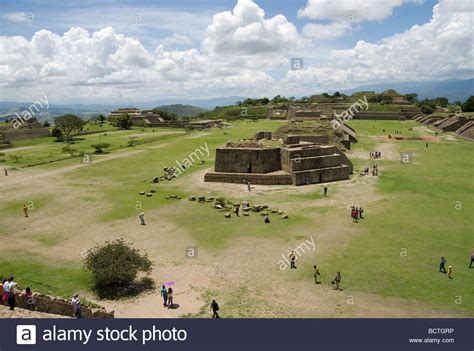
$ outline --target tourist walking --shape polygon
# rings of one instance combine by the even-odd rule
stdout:
[[[23,205],[23,211],[25,218],[28,218],[28,216],[29,218],[28,209],[27,205]]]
[[[234,210],[234,212],[238,218],[240,215],[239,216],[240,205],[238,204],[236,204]]]
[[[264,217],[264,222],[266,223],[270,223],[270,219],[268,214],[265,214]]]
[[[8,176],[8,170],[5,166],[4,171],[5,176]]]
[[[144,212],[141,212],[138,217],[139,217],[140,221],[141,221],[141,225],[146,225],[144,217],[145,217],[145,216]]]
[[[166,288],[165,285],[163,285],[161,291],[161,295],[163,299],[163,306],[166,307],[167,305],[168,297],[168,293]]]
[[[447,262],[444,256],[442,256],[440,257],[439,268],[439,272],[445,273],[446,274],[447,272],[445,266],[446,262]]]
[[[289,257],[290,261],[290,269],[295,269],[297,268],[295,264],[296,258],[296,254],[295,256],[294,251],[291,251],[288,257]]]
[[[363,219],[363,213],[364,211],[362,207],[360,207],[359,210],[359,218],[362,219]]]
[[[452,266],[448,266],[448,268],[447,275],[449,279],[453,279],[453,275]]]
[[[210,310],[213,312],[212,319],[219,319],[220,317],[218,313],[219,310],[219,306],[216,300],[212,300],[211,307],[210,305]]]
[[[327,197],[328,187],[326,186],[324,186],[323,191],[323,196],[326,197]]]
[[[247,182],[247,187],[248,191],[251,191],[252,187],[251,186],[251,182],[249,182],[251,181]]]
[[[333,290],[338,290],[343,291],[343,290],[340,286],[340,285],[342,281],[342,277],[340,272],[338,271],[332,283],[336,285],[336,288]]]
[[[82,315],[81,302],[78,294],[74,294],[71,301],[74,311],[74,317],[78,319],[82,318]]]
[[[320,284],[322,283],[318,281],[318,277],[320,276],[320,272],[316,265],[314,265],[314,274],[315,284]]]
[[[358,213],[357,209],[353,206],[351,210],[351,216],[353,220],[353,223],[358,223]]]
[[[167,296],[168,300],[168,308],[173,308],[173,291],[171,287],[168,290]]]
[[[8,278],[6,282],[3,285],[3,290],[6,295],[8,304],[11,310],[13,311],[16,306],[16,303],[14,291],[15,287],[18,283],[14,282],[14,278],[13,276],[9,278]]]
[[[474,250],[471,254],[471,257],[470,264],[469,268],[472,268],[472,265],[474,261]]]

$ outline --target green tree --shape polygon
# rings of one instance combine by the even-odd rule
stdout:
[[[413,103],[417,101],[418,94],[414,93],[408,93],[410,94],[405,94],[404,96],[407,101]]]
[[[465,112],[474,112],[474,96],[470,96],[461,106],[462,110]]]
[[[86,122],[79,117],[71,114],[67,114],[62,116],[55,118],[55,126],[61,130],[66,139],[66,142],[69,143],[72,141],[72,137],[73,133],[77,133],[81,131],[86,123]]]
[[[122,129],[126,130],[131,128],[132,126],[132,121],[129,115],[125,113],[120,114],[122,115],[111,117],[109,117],[109,122],[114,126],[120,129]]]
[[[63,134],[60,128],[56,127],[55,126],[52,130],[51,135],[57,139],[55,140],[59,142],[63,141]]]
[[[437,105],[444,107],[446,107],[448,105],[449,101],[446,97],[438,97],[434,99],[434,103]]]
[[[92,274],[93,280],[96,287],[99,291],[108,291],[118,289],[132,285],[139,272],[148,274],[152,271],[153,264],[146,254],[142,254],[121,238],[111,242],[107,242],[103,245],[96,246],[87,252],[85,260],[85,266]]]

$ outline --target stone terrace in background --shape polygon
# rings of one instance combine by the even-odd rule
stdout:
[[[9,144],[13,141],[27,139],[46,137],[49,137],[50,135],[49,129],[42,126],[36,118],[30,118],[26,123],[22,124],[20,128],[13,128],[13,126],[10,122],[6,125],[0,126],[0,148],[10,147]]]

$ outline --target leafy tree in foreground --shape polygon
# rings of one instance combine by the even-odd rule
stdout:
[[[55,127],[59,128],[63,134],[66,138],[66,142],[69,143],[71,142],[71,137],[73,133],[77,133],[81,131],[86,123],[86,122],[79,117],[71,114],[67,114],[62,116],[55,118]]]
[[[96,287],[99,291],[109,291],[126,287],[133,285],[135,279],[139,272],[150,273],[153,265],[145,253],[143,256],[138,250],[133,248],[130,243],[125,242],[122,238],[111,242],[107,242],[103,245],[96,246],[88,251],[85,260],[85,264],[88,270],[90,270]]]

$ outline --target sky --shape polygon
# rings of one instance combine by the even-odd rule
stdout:
[[[474,0],[205,0],[195,1],[173,0],[149,1],[84,0],[78,1],[0,0],[0,101],[36,101],[45,95],[54,103],[105,103],[134,100],[138,102],[168,99],[200,99],[227,96],[301,96],[356,87],[361,85],[407,81],[424,81],[473,78],[474,72]]]

